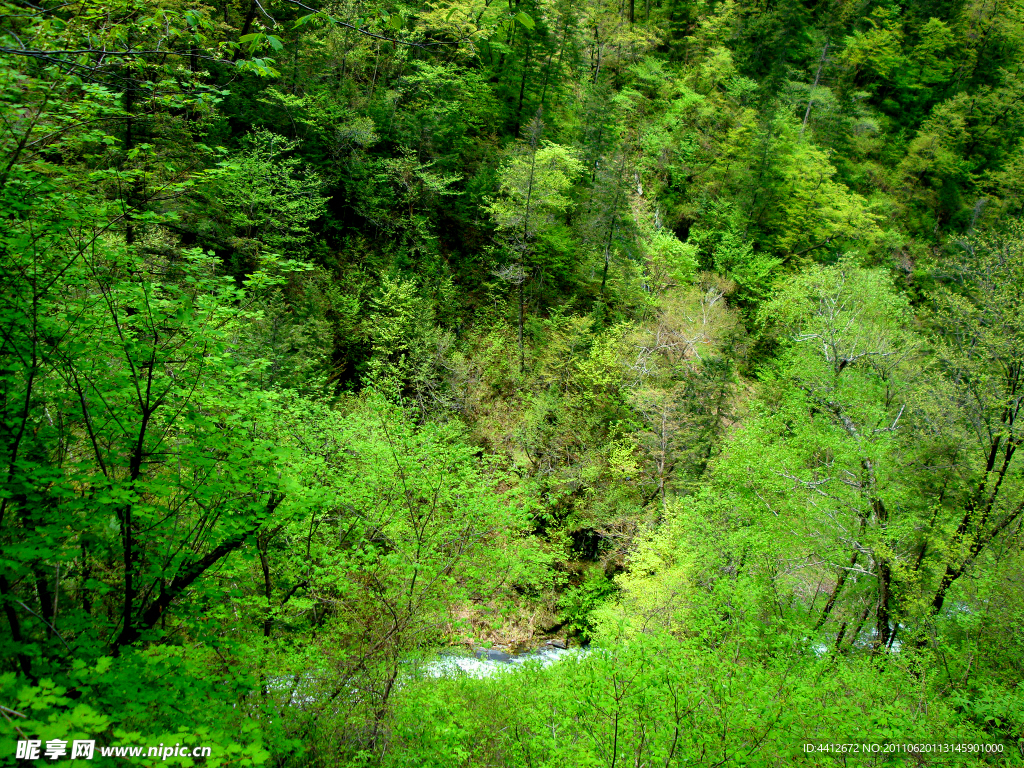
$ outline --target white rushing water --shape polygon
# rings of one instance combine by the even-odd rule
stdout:
[[[580,657],[589,653],[587,649],[566,649],[551,647],[544,647],[531,652],[511,655],[504,652],[480,648],[472,655],[467,654],[445,653],[435,659],[417,666],[417,672],[427,677],[440,677],[464,675],[477,678],[484,678],[511,671],[531,663],[547,667],[567,657]]]
[[[509,654],[499,650],[478,648],[471,654],[467,652],[445,651],[422,660],[404,662],[405,669],[398,681],[398,687],[402,687],[410,678],[431,678],[454,677],[462,675],[475,678],[486,678],[510,672],[532,663],[545,668],[565,658],[579,658],[587,655],[592,651],[585,649],[567,649],[545,646],[535,650],[518,654]],[[321,701],[324,677],[308,672],[296,675],[271,677],[266,683],[266,689],[285,706],[307,707]],[[359,698],[358,687],[352,686],[349,691],[353,698]]]

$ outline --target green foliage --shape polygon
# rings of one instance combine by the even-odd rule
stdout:
[[[424,681],[412,687],[392,726],[393,750],[383,761],[384,765],[407,765],[414,754],[423,765],[449,765],[453,755],[467,765],[498,764],[512,766],[568,764],[602,766],[633,762],[699,762],[711,757],[739,765],[767,766],[798,761],[821,766],[838,764],[834,755],[802,752],[805,743],[821,739],[845,742],[915,742],[941,732],[954,741],[986,741],[978,727],[960,722],[951,705],[916,707],[927,699],[931,681],[919,679],[919,664],[910,660],[880,668],[861,660],[828,661],[778,640],[773,654],[761,658],[740,640],[715,648],[654,634],[625,646],[598,647],[582,658],[565,660],[549,669],[531,667],[484,680],[468,678]]]
[[[694,247],[682,242],[672,234],[657,230],[652,236],[648,245],[652,269],[652,273],[657,276],[657,282],[663,284],[684,285],[692,281],[697,269],[697,263]]]
[[[59,685],[47,678],[32,686],[25,685],[9,674],[0,679],[0,690],[11,709],[23,716],[12,719],[18,730],[4,736],[0,746],[13,755],[16,740],[28,736],[39,740],[60,739],[69,742],[76,739],[95,740],[98,746],[119,745],[148,747],[163,744],[211,748],[208,765],[264,765],[270,757],[263,732],[239,713],[233,703],[241,700],[251,682],[234,675],[228,686],[211,678],[201,663],[187,661],[183,653],[171,650],[121,658],[101,657],[91,666],[77,660]],[[277,732],[274,749],[302,749],[298,742],[281,739]],[[125,758],[137,764],[148,764],[148,760]]]
[[[565,212],[573,204],[567,194],[574,180],[583,170],[583,166],[569,148],[549,142],[534,147],[529,147],[513,156],[502,169],[499,176],[499,189],[503,196],[490,204],[489,211],[499,229],[507,232],[515,250],[524,251],[533,239],[553,225],[556,216]]]
[[[850,4],[526,0],[515,7],[475,0],[390,5],[343,0],[325,9],[248,1],[194,9],[166,0],[0,5],[0,604],[0,709],[19,737],[94,736],[104,745],[155,740],[220,744],[209,764],[414,765],[835,764],[835,755],[797,753],[807,737],[931,742],[935,733],[1020,750],[1024,599],[1019,550],[1024,491],[1017,468],[1024,187],[1024,8],[1019,0]],[[457,642],[526,647],[563,629],[605,644],[602,651],[485,680],[417,678],[413,663]]]
[[[560,599],[560,607],[565,625],[569,632],[588,640],[593,634],[595,627],[592,615],[616,590],[614,583],[606,578],[602,573],[594,571],[580,584],[565,590]]]
[[[251,265],[259,265],[264,252],[270,254],[299,255],[311,235],[309,224],[323,216],[326,201],[321,194],[323,184],[317,174],[301,168],[299,159],[283,157],[298,146],[298,142],[290,140],[266,130],[257,130],[245,139],[241,156],[222,162],[214,174],[207,201],[223,210],[225,234],[219,236],[230,244],[240,260],[239,271],[252,271]],[[205,223],[201,221],[197,224],[202,232]]]

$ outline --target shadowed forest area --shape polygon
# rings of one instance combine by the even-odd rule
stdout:
[[[0,763],[13,764],[19,741],[211,745],[209,758],[169,757],[166,764],[412,768],[642,766],[1024,765],[1024,464],[1016,455],[1024,430],[1024,170],[1024,0],[382,0],[104,0],[1,0],[0,22]],[[533,650],[546,643],[586,650],[484,677],[423,672],[442,650]],[[841,755],[806,743],[951,744],[922,753]]]

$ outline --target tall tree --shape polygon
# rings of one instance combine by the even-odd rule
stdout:
[[[540,139],[543,126],[539,114],[528,127],[528,140],[517,146],[512,156],[504,165],[499,176],[500,197],[490,204],[489,211],[516,261],[500,273],[508,280],[518,284],[518,341],[521,371],[525,369],[525,358],[523,336],[525,307],[524,284],[534,270],[533,256],[537,238],[553,227],[557,216],[568,210],[572,203],[567,194],[575,178],[582,174],[582,165],[569,148]]]

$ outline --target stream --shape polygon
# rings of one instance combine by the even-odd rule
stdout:
[[[543,667],[549,666],[566,657],[580,657],[589,653],[588,649],[543,646],[537,649],[519,653],[509,653],[496,649],[476,648],[473,653],[460,653],[453,651],[443,651],[433,660],[418,664],[416,670],[420,674],[429,677],[441,677],[463,675],[479,678],[489,677],[509,671],[529,663],[538,663]]]
[[[435,678],[465,676],[481,679],[512,671],[531,663],[537,663],[542,667],[547,667],[567,657],[583,657],[591,652],[585,648],[563,648],[548,645],[520,653],[508,653],[500,650],[478,647],[472,652],[447,649],[421,660],[402,662],[408,666],[397,684],[401,687],[410,678]],[[282,704],[304,707],[322,700],[323,677],[308,672],[296,675],[274,676],[267,681],[266,688],[280,698]],[[354,686],[350,691],[357,696],[358,691]]]

